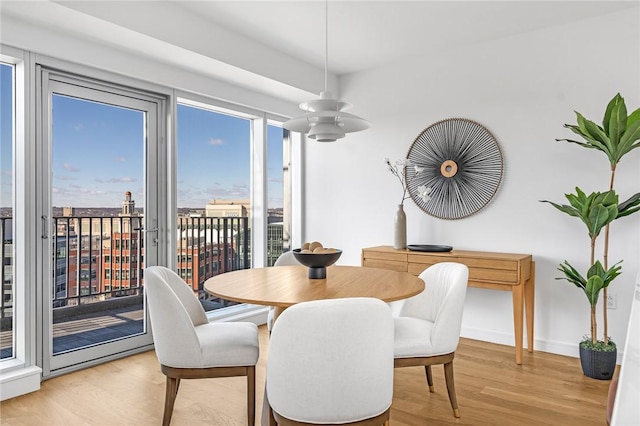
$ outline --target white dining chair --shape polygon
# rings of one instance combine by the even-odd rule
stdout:
[[[163,425],[169,425],[181,379],[191,379],[238,376],[247,376],[247,405],[248,425],[255,425],[255,368],[259,354],[258,329],[254,323],[228,322],[209,322],[204,309],[191,289],[177,274],[170,269],[158,266],[145,268],[144,284],[156,354],[161,366],[161,370],[166,376],[166,387]]]
[[[310,424],[335,425],[339,424],[360,425],[387,425],[393,393],[393,319],[389,307],[380,300],[371,298],[347,298],[322,300],[300,303],[286,309],[275,322],[270,339],[266,383],[267,400],[272,413],[269,424],[290,425]]]
[[[451,262],[444,262],[430,266],[418,276],[425,281],[425,290],[418,295],[404,301],[398,317],[394,318],[395,326],[394,349],[395,367],[424,366],[430,392],[434,392],[431,365],[444,364],[445,380],[451,405],[455,417],[460,417],[455,390],[453,367],[454,356],[459,342],[463,311],[468,279],[468,267],[462,264]]]
[[[301,265],[294,256],[293,251],[288,251],[283,253],[275,260],[273,267],[284,266],[290,266]],[[273,324],[275,309],[273,306],[270,306],[268,312],[267,323],[267,327],[269,331],[271,331]]]

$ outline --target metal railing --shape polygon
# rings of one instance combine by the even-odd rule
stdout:
[[[87,216],[52,217],[52,227],[55,231],[51,238],[52,250],[52,294],[54,310],[74,307],[76,312],[82,306],[91,311],[89,305],[112,299],[141,295],[144,283],[145,251],[144,216],[107,217]],[[202,300],[209,299],[203,288],[205,280],[213,276],[228,271],[248,268],[250,264],[248,217],[182,217],[177,220],[176,239],[177,271]],[[3,279],[3,291],[0,309],[1,318],[12,317],[13,299],[12,248],[12,234],[5,229],[11,229],[13,218],[1,218],[0,233],[2,237],[0,275]]]
[[[2,217],[0,220],[0,277],[2,284],[2,293],[0,296],[0,331],[11,326],[13,307],[13,230],[12,226],[13,222],[11,217]]]

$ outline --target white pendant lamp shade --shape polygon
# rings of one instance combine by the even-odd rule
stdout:
[[[331,92],[322,91],[319,99],[300,104],[300,108],[308,112],[302,115],[291,119],[283,123],[283,127],[289,130],[308,134],[308,137],[316,140],[320,142],[331,142],[344,137],[346,133],[360,131],[371,127],[369,122],[355,115],[343,112],[344,109],[349,109],[352,105],[347,102],[343,102],[333,98]]]
[[[335,99],[332,94],[327,88],[328,60],[328,0],[325,0],[325,89],[320,94],[320,99],[310,101],[302,103],[298,106],[307,113],[291,119],[283,123],[283,127],[288,130],[307,134],[309,138],[322,142],[332,142],[344,137],[348,133],[364,130],[372,126],[369,122],[355,115],[343,112],[353,106],[349,103]]]

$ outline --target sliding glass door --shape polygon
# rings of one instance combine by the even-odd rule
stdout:
[[[96,362],[124,352],[151,346],[152,340],[147,326],[143,295],[144,267],[158,263],[159,231],[160,225],[158,193],[163,192],[160,166],[164,161],[161,148],[164,103],[161,99],[147,93],[42,69],[40,114],[42,134],[41,166],[42,170],[42,252],[44,261],[42,268],[42,355],[44,376],[82,364]]]

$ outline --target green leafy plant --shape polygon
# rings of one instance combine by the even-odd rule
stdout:
[[[628,115],[625,101],[618,92],[607,105],[601,126],[586,118],[576,110],[577,125],[565,124],[564,127],[569,129],[584,140],[558,139],[556,141],[566,141],[587,148],[603,152],[607,157],[610,167],[609,190],[605,192],[593,192],[587,196],[581,189],[576,187],[576,194],[565,194],[570,205],[558,204],[544,200],[559,210],[571,216],[577,217],[586,225],[590,241],[590,267],[585,278],[566,261],[558,269],[564,273],[564,279],[583,289],[589,300],[591,308],[591,335],[588,341],[590,347],[596,348],[600,346],[609,347],[615,345],[609,338],[606,305],[603,310],[604,339],[599,346],[597,335],[597,325],[595,315],[600,291],[604,292],[603,300],[607,300],[607,289],[612,280],[620,274],[619,262],[608,269],[608,253],[610,233],[610,224],[615,220],[632,214],[640,210],[640,193],[636,193],[623,202],[619,202],[618,196],[614,190],[615,173],[619,162],[627,154],[640,146],[640,107]],[[604,228],[604,240],[602,263],[595,259],[595,245],[598,237]]]
[[[607,288],[612,281],[620,274],[621,266],[619,266],[619,262],[606,271],[600,261],[596,261],[588,270],[586,278],[581,275],[578,271],[565,260],[563,264],[560,265],[558,269],[564,273],[565,277],[556,279],[565,279],[583,291],[589,301],[590,307],[591,335],[589,339],[593,345],[597,345],[598,341],[597,336],[597,324],[596,311],[599,295],[602,289]]]

